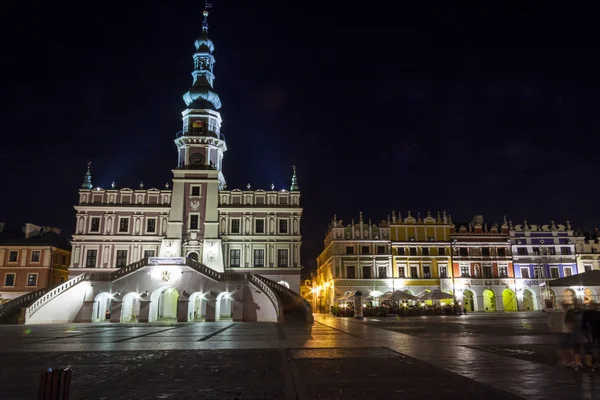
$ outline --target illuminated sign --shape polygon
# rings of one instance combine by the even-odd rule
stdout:
[[[149,264],[152,265],[185,265],[185,258],[183,257],[150,257],[149,260]]]

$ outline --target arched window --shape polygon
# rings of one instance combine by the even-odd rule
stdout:
[[[203,133],[203,121],[201,120],[196,120],[198,121],[194,121],[192,125],[192,134],[195,136],[201,136]]]
[[[193,259],[191,260],[197,261],[199,260],[199,256],[197,252],[192,252],[188,254],[188,258]]]

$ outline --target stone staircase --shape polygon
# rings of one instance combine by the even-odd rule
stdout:
[[[0,306],[0,323],[24,323],[26,319],[32,316],[42,305],[61,294],[65,291],[85,280],[90,280],[89,274],[82,274],[60,284],[37,290],[16,298]]]
[[[292,290],[271,280],[259,275],[248,273],[251,279],[259,281],[278,295],[282,302],[284,310],[284,320],[288,315],[291,317],[297,313],[294,312],[299,312],[308,323],[314,323],[312,307],[309,302],[300,295]]]

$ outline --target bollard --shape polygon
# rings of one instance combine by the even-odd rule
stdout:
[[[40,384],[38,394],[38,400],[68,400],[70,395],[70,387],[72,370],[69,368],[53,370],[50,368],[47,370],[41,372]]]
[[[360,291],[356,291],[354,297],[354,318],[357,319],[363,319],[362,295]]]

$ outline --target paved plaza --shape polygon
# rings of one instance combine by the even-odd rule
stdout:
[[[314,326],[298,322],[280,324],[231,322],[168,324],[73,324],[26,326],[0,326],[0,355],[2,362],[0,399],[35,399],[40,369],[69,367],[73,369],[72,399],[419,399],[428,398],[451,399],[475,398],[506,399],[598,399],[600,375],[561,369],[553,365],[553,338],[546,325],[546,315],[542,313],[515,313],[511,314],[472,314],[465,316],[395,318],[373,318],[362,321],[317,315]]]

